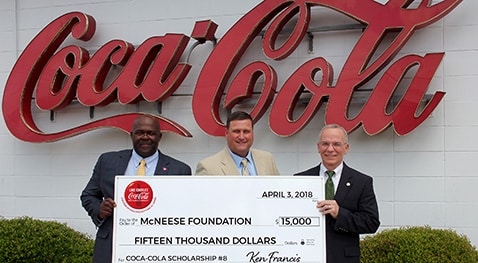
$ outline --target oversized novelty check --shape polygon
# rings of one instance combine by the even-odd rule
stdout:
[[[236,263],[255,262],[284,262],[325,263],[325,220],[316,207],[316,202],[324,197],[322,177],[314,176],[145,176],[116,176],[115,197],[117,206],[114,212],[113,243],[113,262],[139,263],[154,262],[222,262]]]

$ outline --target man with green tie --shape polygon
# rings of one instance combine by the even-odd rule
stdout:
[[[318,151],[321,157],[321,163],[310,169],[294,175],[301,175],[324,176],[325,186],[326,200],[318,200],[317,207],[320,212],[326,216],[326,251],[327,263],[360,263],[360,247],[359,234],[375,233],[380,225],[377,201],[374,192],[372,177],[364,174],[346,165],[343,159],[349,150],[348,135],[344,128],[335,124],[331,124],[325,126],[320,132],[318,144]]]

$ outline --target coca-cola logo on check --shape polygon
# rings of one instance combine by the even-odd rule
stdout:
[[[132,181],[126,188],[124,194],[124,199],[126,204],[131,208],[137,210],[142,210],[148,207],[152,203],[153,199],[153,192],[151,186],[147,183],[143,181]]]

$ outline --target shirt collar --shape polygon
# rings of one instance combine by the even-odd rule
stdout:
[[[228,148],[227,148],[229,152],[230,153],[233,160],[237,167],[241,168],[241,162],[244,157],[242,157],[234,153]],[[245,158],[247,158],[250,164],[252,162],[252,158],[251,151],[249,151]]]
[[[133,148],[132,154],[132,158],[131,156],[136,169],[138,167],[141,160],[141,159],[145,159],[146,163],[146,167],[154,167],[151,165],[157,163],[157,162],[159,158],[159,154],[158,151],[154,151],[156,152],[152,155],[145,158],[141,157]]]
[[[336,176],[340,176],[342,172],[343,168],[343,162],[342,162],[333,170],[335,173],[334,177]],[[320,167],[319,175],[324,176],[327,180],[327,176],[325,172],[328,171],[325,167],[325,166],[321,164]]]

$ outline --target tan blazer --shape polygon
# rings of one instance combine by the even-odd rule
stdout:
[[[217,153],[200,161],[197,165],[196,171],[195,175],[240,175],[238,169],[231,156],[227,148],[225,148]],[[280,175],[275,162],[273,155],[269,152],[264,151],[255,149],[251,149],[252,158],[258,175]]]

